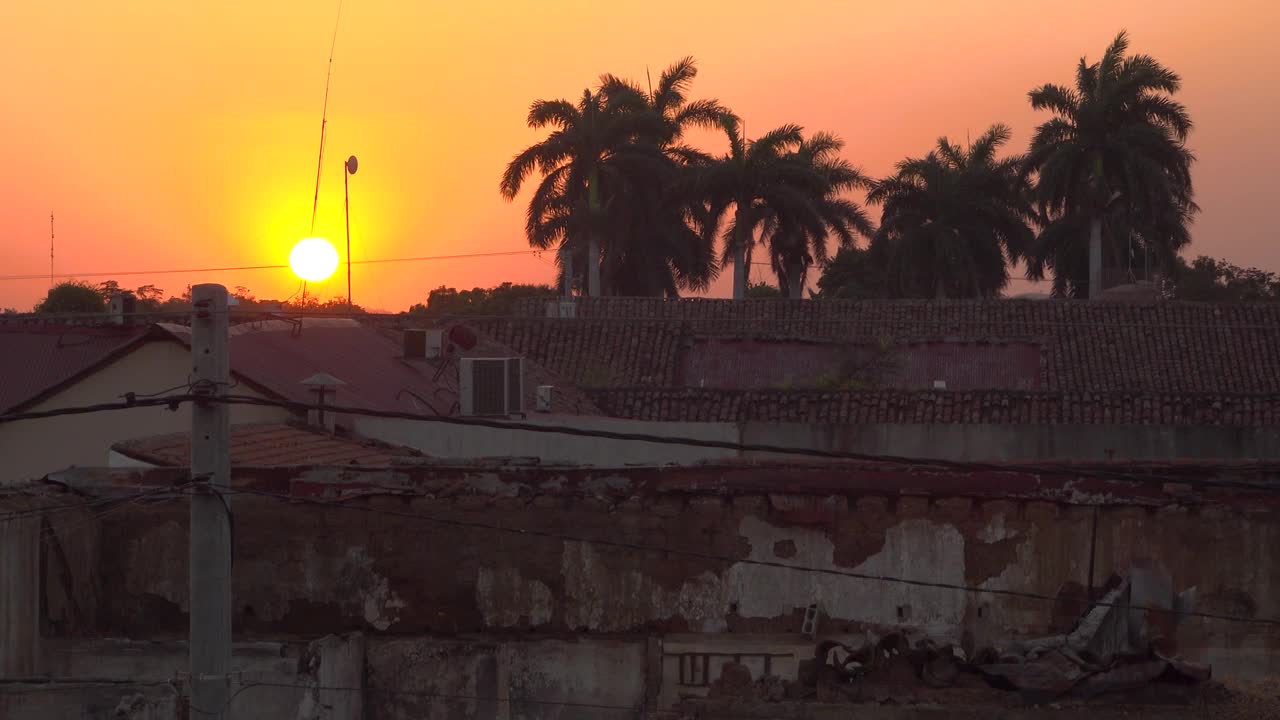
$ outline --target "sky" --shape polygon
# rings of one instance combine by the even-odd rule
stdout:
[[[1134,50],[1152,54],[1184,77],[1181,99],[1197,124],[1191,140],[1199,206],[1190,252],[1280,271],[1280,245],[1269,208],[1276,202],[1280,148],[1270,127],[1279,113],[1280,5],[1262,0],[1213,2],[1104,0],[1046,3],[1019,0],[790,2],[653,0],[640,2],[345,0],[337,34],[316,235],[332,239],[343,254],[343,161],[355,153],[361,166],[349,180],[352,258],[365,260],[523,250],[524,194],[511,203],[500,198],[497,181],[510,157],[541,137],[524,125],[528,106],[535,98],[575,98],[605,71],[640,80],[688,54],[699,61],[694,97],[715,97],[745,119],[749,136],[788,122],[837,133],[846,141],[845,157],[873,176],[885,175],[901,157],[925,154],[939,135],[961,140],[1001,121],[1014,127],[1013,149],[1023,148],[1043,115],[1029,109],[1026,91],[1045,82],[1070,83],[1079,57],[1097,58],[1118,30],[1128,29]],[[53,0],[0,3],[0,276],[39,274],[39,280],[0,280],[0,306],[27,310],[48,291],[50,211],[54,213],[56,273],[115,273],[125,288],[153,282],[173,295],[200,281],[248,287],[258,298],[284,298],[298,290],[298,280],[286,269],[127,276],[128,271],[282,264],[294,242],[309,235],[326,67],[338,4],[314,0],[221,0],[214,2]],[[369,309],[400,310],[425,299],[433,287],[552,281],[552,257],[515,256],[355,265],[352,298]],[[344,274],[308,289],[323,298],[347,294]],[[727,271],[709,294],[729,294]],[[725,143],[707,136],[704,149],[721,152]]]

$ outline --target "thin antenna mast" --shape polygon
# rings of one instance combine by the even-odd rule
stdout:
[[[321,179],[327,120],[327,104],[329,93],[334,53],[342,9],[342,0],[339,0],[338,10],[331,42],[326,79],[324,99],[322,111],[322,120],[316,178],[313,200],[313,210],[311,219],[310,234],[314,235],[316,217],[318,206],[318,196]]]
[[[54,214],[51,209],[50,218],[50,290],[55,286],[54,257],[54,241],[55,237],[54,230]]]

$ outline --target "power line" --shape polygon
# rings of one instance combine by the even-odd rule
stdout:
[[[1127,603],[1110,603],[1065,595],[1051,595],[1026,591],[990,588],[852,571],[835,568],[786,563],[775,561],[741,558],[695,550],[662,546],[653,546],[614,540],[584,537],[533,529],[509,527],[492,523],[445,518],[426,514],[359,505],[245,488],[226,490],[231,494],[252,495],[366,513],[400,517],[446,526],[489,531],[568,542],[574,542],[655,554],[674,555],[723,563],[758,566],[884,583],[1053,602],[1076,601],[1092,606],[1115,607],[1166,613],[1232,622],[1280,626],[1280,618],[1252,618],[1223,614],[1132,605]]]
[[[700,447],[759,453],[875,463],[966,472],[976,471],[1049,475],[1085,475],[1114,481],[1141,484],[1175,483],[1205,488],[1232,488],[1257,491],[1280,490],[1280,485],[1247,481],[1213,480],[1143,471],[1124,471],[1098,467],[1079,468],[1061,464],[1028,464],[980,462],[825,450],[812,448],[658,435],[529,423],[468,416],[447,416],[326,404],[322,409],[334,413],[506,430],[693,447]],[[140,407],[161,407],[176,408],[180,403],[196,401],[281,408],[301,413],[320,409],[321,405],[240,395],[210,395],[182,394],[163,397],[0,415],[0,424],[53,417],[125,410]],[[1201,470],[1245,470],[1255,472],[1280,472],[1280,463],[1252,463],[1240,469],[1219,463],[1199,466]]]
[[[66,279],[75,278],[130,276],[194,273],[205,273],[281,269],[290,268],[287,264],[254,265],[169,269],[134,270],[110,272],[62,273],[51,276],[40,274],[20,274],[0,276],[0,281],[44,279],[50,277]],[[376,264],[433,261],[528,255],[537,256],[542,250],[517,250],[458,254],[358,260],[353,260],[350,264]]]

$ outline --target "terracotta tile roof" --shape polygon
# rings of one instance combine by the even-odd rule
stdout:
[[[0,412],[10,412],[32,404],[97,368],[130,351],[148,336],[148,328],[135,326],[90,326],[52,322],[19,324],[0,324]]]
[[[921,391],[833,391],[779,390],[751,391],[684,388],[629,388],[591,391],[596,403],[610,415],[649,421],[769,421],[773,422],[950,424],[959,423],[1206,425],[1248,427],[1280,425],[1280,394],[1254,395],[1140,393],[1105,392],[1101,393],[990,391],[943,392]]]
[[[945,342],[1023,342],[1040,346],[1039,389],[1065,392],[1280,393],[1280,304],[1218,304],[1170,302],[1139,304],[1014,300],[929,302],[921,301],[733,301],[694,299],[578,298],[578,320],[545,319],[537,302],[522,307],[528,317],[483,322],[486,332],[588,387],[646,386],[663,387],[677,386],[682,352],[697,339],[712,337],[748,338],[780,342],[824,340],[851,344]],[[999,388],[1000,375],[992,372],[990,381]]]
[[[233,465],[262,467],[310,465],[339,465],[388,466],[397,457],[421,457],[422,453],[412,449],[368,440],[339,437],[316,430],[282,424],[244,424],[231,427],[231,460]],[[190,434],[184,432],[140,438],[117,443],[110,449],[133,459],[158,466],[188,466],[190,462]]]

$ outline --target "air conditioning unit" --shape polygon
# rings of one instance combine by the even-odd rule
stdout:
[[[403,335],[403,355],[405,359],[436,359],[442,356],[445,341],[443,331],[438,329],[406,329]]]
[[[546,314],[548,318],[571,319],[576,318],[576,303],[573,299],[549,300],[546,306]]]
[[[510,416],[524,413],[523,398],[523,358],[514,357],[510,358],[461,358],[459,362],[460,407],[462,415],[489,416]]]

